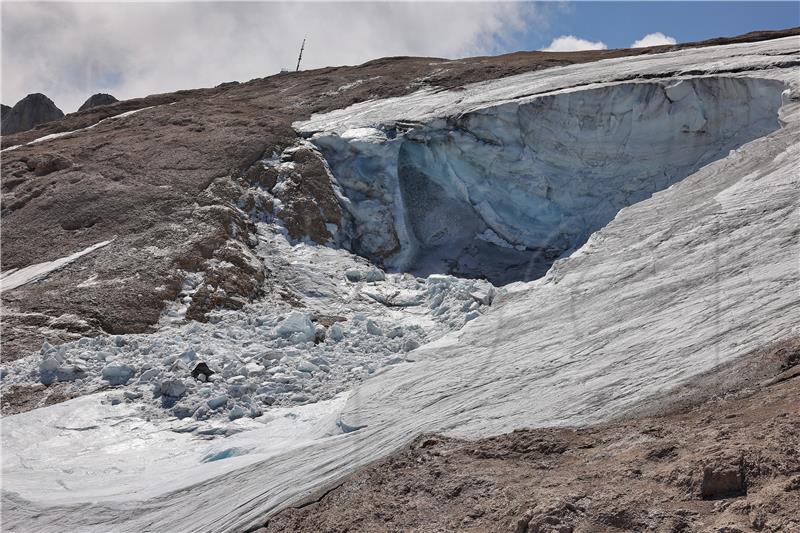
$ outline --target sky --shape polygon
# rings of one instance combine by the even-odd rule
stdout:
[[[800,26],[800,2],[786,2],[494,2],[444,3],[422,2],[292,2],[53,3],[3,1],[0,5],[2,51],[0,100],[10,106],[29,93],[41,92],[49,96],[64,112],[73,112],[93,93],[106,92],[123,99],[182,89],[213,86],[231,80],[245,81],[294,68],[302,38],[308,37],[302,68],[361,63],[374,58],[396,55],[456,57],[505,53],[520,50],[569,50],[615,48],[682,42],[735,35],[755,30]]]

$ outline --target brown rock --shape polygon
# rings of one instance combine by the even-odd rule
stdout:
[[[721,463],[705,466],[703,470],[702,482],[700,491],[703,498],[708,499],[732,497],[740,496],[746,494],[746,486],[744,473],[741,459],[731,464]]]

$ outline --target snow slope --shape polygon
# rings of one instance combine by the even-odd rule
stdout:
[[[543,279],[506,286],[488,312],[409,354],[411,361],[384,366],[346,397],[329,400],[315,415],[295,405],[279,413],[305,419],[296,443],[276,452],[273,439],[295,431],[284,426],[273,432],[267,417],[236,422],[248,430],[217,439],[213,449],[180,435],[187,422],[163,418],[140,428],[131,427],[129,407],[97,408],[104,392],[3,420],[3,528],[10,531],[236,531],[256,523],[272,510],[400,446],[422,430],[477,437],[525,426],[583,424],[603,420],[647,397],[764,344],[795,333],[800,319],[800,286],[797,272],[800,145],[800,97],[797,38],[607,61],[516,76],[453,93],[422,93],[386,102],[375,102],[314,119],[330,136],[342,122],[368,128],[411,117],[426,121],[526,93],[562,90],[601,80],[606,86],[654,76],[677,83],[681,70],[691,71],[692,79],[717,73],[771,80],[786,84],[781,96],[780,128],[748,142],[651,197],[626,207],[568,258],[557,261]],[[119,425],[129,438],[105,445],[102,453],[85,453],[86,446]],[[156,442],[146,453],[131,453],[139,435],[152,435]],[[176,488],[169,458],[174,458],[186,479]],[[137,461],[146,474],[148,484],[127,476]],[[306,262],[321,275],[327,266],[305,255]],[[75,481],[56,494],[55,484],[71,475]],[[48,453],[33,455],[22,451],[37,446]],[[93,470],[102,480],[85,485]],[[341,279],[340,266],[330,279]],[[47,468],[48,476],[34,475]]]
[[[10,290],[42,279],[51,273],[64,267],[75,261],[81,257],[107,245],[114,241],[112,240],[100,242],[68,256],[51,261],[32,265],[23,268],[4,271],[0,277],[0,291]]]

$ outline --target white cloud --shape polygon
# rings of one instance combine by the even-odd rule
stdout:
[[[630,45],[631,48],[636,48],[665,45],[673,45],[677,43],[675,38],[667,36],[660,32],[654,32],[656,33],[651,33],[638,40],[637,40]]]
[[[603,50],[607,49],[607,45],[601,41],[594,42],[569,35],[555,38],[548,47],[542,49],[542,51],[553,52],[564,52],[588,50]]]
[[[383,56],[404,55],[451,57],[498,53],[517,46],[514,39],[542,17],[533,4],[519,3],[338,3],[224,3],[220,2],[164,3],[32,3],[2,2],[2,103],[12,105],[28,93],[41,92],[51,97],[64,112],[74,111],[91,93],[108,92],[121,99],[186,88],[207,87],[229,80],[243,81],[276,73],[283,67],[294,68],[301,39],[308,36],[302,67],[306,69],[343,64],[356,64]]]

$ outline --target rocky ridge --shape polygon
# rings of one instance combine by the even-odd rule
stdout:
[[[5,136],[29,130],[38,125],[59,120],[64,117],[64,113],[46,96],[40,93],[36,93],[28,95],[17,103],[7,111],[4,110],[2,117],[2,134]]]
[[[118,102],[118,100],[113,96],[109,94],[103,93],[96,93],[88,98],[79,108],[78,111],[79,112],[85,111],[96,107],[108,105]]]

